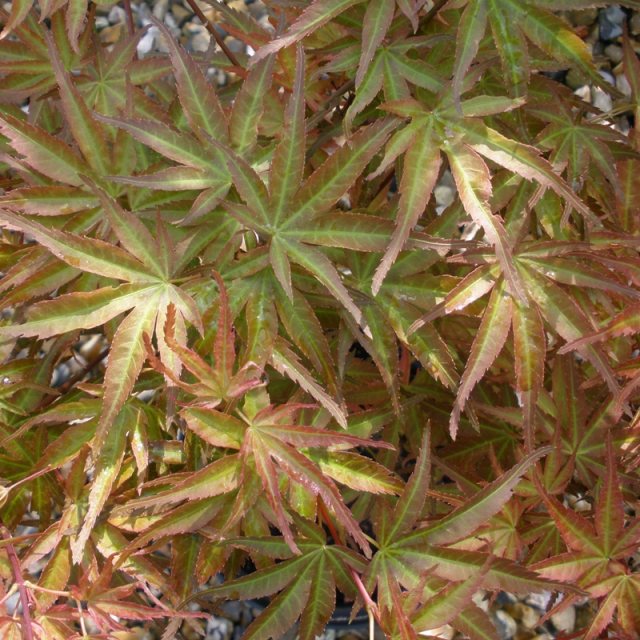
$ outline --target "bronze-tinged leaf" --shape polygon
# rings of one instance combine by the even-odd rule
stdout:
[[[439,147],[436,143],[430,126],[418,134],[405,154],[404,167],[399,189],[401,194],[398,209],[397,224],[388,247],[382,260],[375,273],[372,283],[372,292],[375,296],[379,291],[385,277],[426,207],[438,178],[442,161]]]
[[[537,400],[543,384],[546,354],[546,341],[542,317],[537,307],[533,305],[526,307],[516,300],[513,305],[512,328],[513,334],[516,383],[516,388],[520,396],[520,402],[523,408],[523,426],[526,446],[530,451],[533,446],[535,431],[535,421]]]
[[[522,283],[514,264],[512,253],[504,226],[501,219],[492,213],[489,202],[492,191],[489,169],[479,155],[469,147],[456,142],[447,144],[446,150],[450,165],[464,208],[474,221],[483,228],[488,241],[493,245],[496,255],[512,294],[527,304],[527,300]]]
[[[475,338],[473,342],[465,370],[461,379],[456,399],[453,408],[449,425],[451,436],[454,440],[457,433],[460,414],[464,408],[472,390],[482,378],[499,354],[506,341],[511,324],[513,303],[511,296],[507,292],[502,280],[492,291]]]
[[[393,2],[389,2],[386,0],[371,0],[367,5],[363,21],[362,36],[362,48],[355,79],[356,90],[361,86],[364,76],[375,54],[385,37],[388,29],[393,19],[395,7]]]

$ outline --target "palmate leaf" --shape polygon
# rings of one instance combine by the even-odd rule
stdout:
[[[564,579],[570,578],[596,598],[603,598],[598,611],[591,621],[584,637],[590,640],[597,637],[610,622],[618,609],[618,622],[625,633],[632,635],[637,631],[637,616],[634,608],[639,598],[634,574],[629,571],[625,561],[628,555],[634,551],[640,538],[640,525],[637,519],[625,525],[624,506],[614,459],[614,449],[609,435],[606,446],[606,466],[600,487],[595,516],[595,526],[582,516],[564,506],[556,499],[543,492],[542,497],[569,551],[533,565],[541,574],[553,578],[560,575]]]
[[[225,115],[217,95],[210,84],[206,79],[201,69],[195,62],[175,40],[167,28],[157,20],[153,19],[154,24],[159,28],[168,46],[175,77],[178,88],[178,97],[183,108],[185,116],[196,136],[206,141],[209,138],[226,142],[228,138],[228,129]]]
[[[131,310],[114,334],[106,373],[102,407],[92,445],[98,465],[105,459],[105,480],[99,493],[90,493],[88,514],[79,537],[73,546],[74,562],[80,561],[85,543],[108,494],[121,460],[121,454],[112,453],[107,461],[107,451],[121,451],[124,439],[118,440],[118,445],[105,448],[118,431],[113,426],[135,383],[145,358],[144,336],[153,334],[157,316],[171,303],[178,306],[181,315],[198,324],[198,314],[189,298],[166,280],[167,270],[149,250],[156,244],[132,214],[123,210],[103,192],[98,193],[122,245],[138,257],[112,245],[96,240],[50,229],[5,211],[1,217],[3,224],[29,232],[43,245],[67,263],[108,278],[123,279],[131,282],[115,288],[107,287],[87,293],[77,292],[35,305],[27,322],[4,329],[7,334],[47,337],[80,328],[100,325],[126,311]]]
[[[377,583],[378,602],[394,616],[402,615],[394,605],[394,591],[402,587],[411,591],[412,597],[419,604],[416,620],[421,625],[430,626],[429,612],[435,607],[450,620],[453,627],[463,629],[474,638],[485,637],[480,630],[490,628],[483,622],[472,623],[475,607],[466,599],[478,588],[505,588],[516,592],[557,587],[558,583],[547,583],[533,572],[523,571],[514,564],[503,559],[492,558],[490,554],[444,546],[454,543],[476,530],[503,507],[524,473],[541,457],[549,452],[550,448],[538,451],[524,459],[506,474],[471,497],[465,505],[425,527],[416,525],[425,502],[430,476],[428,429],[425,434],[414,472],[393,512],[384,507],[378,517],[377,532],[379,551],[374,557],[365,574],[366,584],[371,591]],[[432,594],[425,588],[424,575],[435,576],[455,584],[440,594],[447,597],[431,599]],[[454,616],[471,616],[467,623]],[[417,626],[415,630],[423,630],[423,626]],[[472,629],[478,624],[477,634]]]
[[[251,639],[259,638],[265,640],[279,638],[300,618],[299,634],[301,638],[312,640],[320,633],[328,621],[335,607],[335,582],[341,579],[346,566],[361,570],[364,565],[362,558],[347,548],[339,545],[327,545],[323,535],[317,530],[313,539],[300,541],[301,555],[291,558],[291,553],[280,538],[247,538],[231,540],[227,543],[254,553],[267,553],[272,557],[284,558],[282,562],[244,577],[233,580],[223,585],[199,592],[199,596],[222,598],[246,599],[268,596],[280,592],[270,603],[263,613],[258,616],[247,629],[245,637]]]

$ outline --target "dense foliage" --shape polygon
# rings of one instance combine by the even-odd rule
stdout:
[[[131,621],[152,619],[167,639],[186,627],[201,628],[203,615],[187,606],[195,598],[209,612],[224,598],[269,598],[270,603],[244,634],[254,640],[278,639],[297,622],[300,638],[312,640],[324,628],[338,600],[364,607],[390,638],[414,639],[418,632],[448,624],[475,640],[493,639],[497,632],[472,597],[477,591],[562,592],[551,612],[588,595],[594,603],[591,618],[575,637],[637,638],[640,622],[638,477],[640,284],[640,136],[612,127],[615,115],[640,111],[640,62],[625,35],[623,64],[631,95],[623,100],[599,73],[584,42],[555,11],[606,5],[588,0],[329,0],[268,2],[273,29],[216,2],[220,23],[256,54],[188,54],[159,22],[167,53],[138,58],[136,46],[144,31],[131,29],[113,47],[100,46],[94,31],[95,6],[83,1],[14,0],[0,41],[1,337],[0,447],[1,503],[0,576],[7,596],[18,592],[22,606],[14,616],[0,612],[0,636],[5,639],[115,638]],[[618,99],[615,113],[601,113],[555,79],[554,73],[568,68]],[[446,178],[456,185],[453,203],[437,207],[434,189]],[[583,497],[593,508],[574,511],[569,495]],[[216,86],[211,67],[227,72],[227,86]]]

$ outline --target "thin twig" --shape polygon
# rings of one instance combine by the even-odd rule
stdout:
[[[128,32],[131,37],[134,33],[134,21],[131,4],[131,0],[124,0],[125,15]]]
[[[346,82],[336,90],[334,92],[328,99],[323,107],[307,120],[306,127],[307,132],[314,128],[319,122],[339,104],[342,96],[356,86],[353,79]]]
[[[420,21],[420,26],[424,26],[424,24],[428,23],[440,10],[449,0],[435,0],[434,4],[431,8]]]
[[[231,63],[242,70],[242,66],[232,51],[228,48],[220,34],[216,31],[215,27],[211,22],[204,14],[200,8],[196,3],[195,0],[187,0],[187,2],[196,15],[200,20],[207,30],[213,37]]]
[[[22,607],[23,624],[21,626],[24,640],[34,640],[33,623],[31,617],[29,595],[23,577],[19,559],[12,543],[6,544],[6,550],[10,561],[15,582],[17,586]],[[0,533],[5,540],[11,539],[11,533],[4,525],[0,525]]]
[[[87,637],[88,635],[84,620],[84,615],[81,602],[80,600],[76,598],[76,606],[78,611],[80,628],[81,628],[82,637]]]

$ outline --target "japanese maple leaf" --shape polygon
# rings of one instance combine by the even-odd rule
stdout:
[[[58,258],[70,265],[110,280],[120,280],[123,284],[103,287],[94,291],[69,293],[34,305],[29,310],[27,321],[19,325],[2,327],[2,334],[10,336],[37,336],[43,339],[78,329],[97,327],[124,313],[129,312],[114,334],[107,366],[101,412],[92,445],[95,457],[99,457],[111,432],[111,427],[132,390],[145,359],[144,334],[157,334],[162,361],[177,374],[182,366],[164,341],[163,328],[168,307],[171,303],[177,308],[178,341],[186,341],[186,321],[201,329],[200,316],[193,300],[171,281],[176,267],[166,234],[161,232],[155,239],[137,217],[122,208],[104,192],[94,187],[121,248],[103,241],[53,229],[6,211],[0,212],[0,225],[28,233]],[[93,523],[87,520],[81,537],[86,539]],[[81,545],[74,545],[74,556],[77,560],[81,551]]]
[[[481,249],[469,248],[462,259],[477,267],[453,287],[444,300],[407,329],[408,335],[444,314],[460,311],[491,292],[461,380],[450,423],[451,433],[455,435],[461,412],[465,407],[473,389],[496,359],[512,331],[517,391],[520,395],[524,409],[524,426],[526,440],[532,443],[537,399],[542,386],[546,356],[545,326],[549,326],[566,341],[580,347],[614,394],[619,388],[613,372],[601,348],[591,344],[592,324],[586,312],[574,297],[566,294],[564,286],[571,285],[591,289],[613,290],[626,297],[637,298],[637,290],[622,283],[606,266],[619,264],[615,258],[581,253],[582,243],[550,242],[533,244],[523,243],[514,250],[512,259],[525,293],[525,302],[513,298],[506,286],[506,276],[500,275],[496,257]]]
[[[343,593],[353,595],[354,590],[347,573],[349,569],[362,572],[366,566],[364,559],[347,547],[337,544],[327,544],[326,536],[318,527],[305,523],[302,537],[297,538],[300,555],[293,555],[286,541],[276,537],[254,538],[249,537],[236,540],[229,540],[227,544],[264,557],[282,559],[278,563],[243,577],[232,580],[220,586],[198,592],[197,597],[248,599],[276,595],[267,607],[248,627],[243,637],[247,640],[264,640],[281,638],[300,618],[298,634],[301,640],[313,640],[324,628],[335,608],[335,593],[337,584]]]
[[[180,412],[188,429],[209,445],[237,452],[223,456],[175,486],[159,493],[133,500],[117,511],[121,512],[167,506],[182,502],[203,500],[232,491],[257,476],[273,512],[275,521],[286,541],[297,554],[298,548],[290,524],[291,518],[285,506],[279,484],[280,477],[288,477],[312,495],[321,497],[347,531],[366,552],[370,552],[369,544],[344,501],[334,480],[353,488],[376,493],[396,493],[402,484],[373,460],[347,450],[360,446],[367,447],[393,448],[385,442],[369,440],[342,432],[298,423],[296,416],[309,405],[291,404],[273,406],[253,407],[253,401],[247,400],[238,417],[208,407],[188,406]],[[260,488],[254,484],[252,502],[256,500]],[[194,506],[189,514],[201,513]],[[237,517],[244,515],[240,509]],[[202,504],[201,511],[208,507]]]
[[[378,601],[383,618],[401,619],[397,626],[407,631],[401,637],[413,637],[411,630],[416,624],[415,632],[439,626],[438,620],[444,619],[475,639],[490,637],[492,627],[486,616],[471,603],[471,597],[478,588],[501,589],[518,592],[526,592],[558,586],[547,582],[532,572],[520,568],[510,561],[502,558],[493,558],[485,552],[460,549],[452,545],[476,531],[486,520],[500,511],[522,476],[532,464],[549,450],[541,450],[527,457],[496,481],[477,492],[469,501],[442,518],[425,526],[419,522],[431,476],[429,431],[427,427],[414,472],[393,509],[388,503],[383,503],[376,517],[376,533],[378,549],[365,573],[365,583],[371,593],[377,584]],[[398,596],[404,589],[414,593],[407,599],[413,614],[396,607]],[[446,590],[442,581],[456,582],[456,588]]]
[[[197,397],[190,405],[214,408],[223,400],[228,401],[240,397],[252,388],[262,384],[262,371],[256,363],[249,361],[240,367],[236,365],[235,333],[231,321],[231,313],[226,288],[220,276],[214,272],[219,291],[217,327],[215,335],[213,350],[214,361],[211,365],[197,352],[187,347],[176,335],[176,310],[173,304],[168,307],[164,329],[164,338],[169,349],[191,374],[196,378],[196,382],[185,382],[178,377],[157,358],[149,336],[145,334],[145,341],[151,362],[175,384],[189,394]]]
[[[600,484],[593,522],[585,517],[566,507],[555,498],[543,491],[541,495],[567,547],[568,551],[534,564],[532,568],[547,578],[573,582],[582,588],[599,601],[599,608],[584,634],[585,640],[593,640],[610,624],[616,613],[617,624],[629,638],[635,638],[640,625],[640,574],[633,572],[626,560],[637,551],[640,540],[640,517],[626,522],[623,501],[611,438],[609,435],[606,447],[606,467]]]

